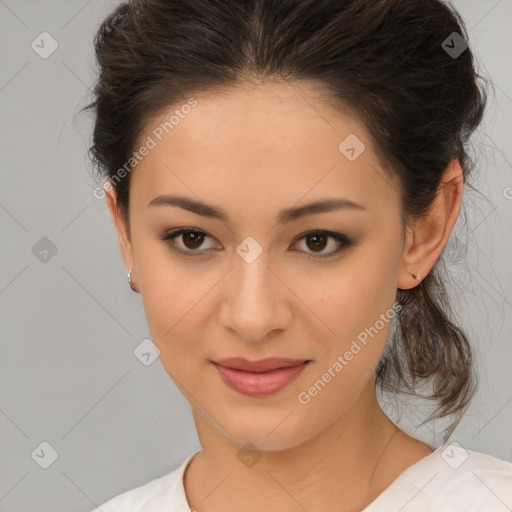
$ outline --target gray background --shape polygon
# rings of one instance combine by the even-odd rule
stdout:
[[[117,1],[46,1],[0,0],[0,66],[1,156],[0,220],[2,239],[0,274],[1,347],[0,426],[0,512],[88,511],[114,495],[144,483],[173,469],[188,455],[200,448],[189,406],[157,360],[147,367],[132,352],[149,335],[140,295],[131,293],[105,201],[94,198],[86,152],[93,123],[87,114],[74,119],[75,112],[86,104],[94,78],[92,38],[99,23]],[[480,390],[467,416],[451,438],[465,447],[512,461],[512,365],[512,269],[510,264],[512,209],[511,139],[512,99],[510,64],[512,0],[456,0],[455,5],[465,18],[482,73],[494,82],[484,124],[475,137],[477,166],[474,183],[479,193],[468,191],[466,198],[467,227],[461,215],[446,251],[453,277],[451,287],[457,314],[474,343],[480,372]],[[428,424],[419,429],[413,414],[407,412],[400,420],[405,429],[428,442],[440,443],[439,425]],[[59,43],[56,51],[44,60],[30,45],[45,30]],[[49,443],[59,456],[46,470],[39,465],[51,462],[52,450],[41,442]]]

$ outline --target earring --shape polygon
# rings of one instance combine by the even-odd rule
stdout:
[[[418,273],[414,273],[413,275],[412,273],[412,277],[416,280],[421,281],[420,277]]]
[[[134,285],[131,278],[132,269],[129,269],[127,276],[127,277],[129,284],[130,287],[132,291],[137,292],[139,292],[138,291]]]

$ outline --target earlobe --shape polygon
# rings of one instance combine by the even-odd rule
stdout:
[[[397,287],[404,290],[412,288],[424,279],[439,257],[447,242],[460,211],[463,193],[464,179],[460,164],[457,159],[453,159],[444,172],[436,193],[435,199],[429,212],[415,220],[407,229],[402,262],[397,282]]]

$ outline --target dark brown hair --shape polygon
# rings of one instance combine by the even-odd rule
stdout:
[[[84,108],[93,108],[96,116],[90,155],[100,176],[111,180],[128,161],[147,122],[170,106],[196,93],[249,82],[313,80],[323,85],[340,108],[355,113],[366,125],[383,166],[399,180],[404,219],[413,219],[427,212],[432,204],[443,173],[452,159],[459,159],[466,183],[473,164],[467,153],[469,138],[482,119],[486,101],[485,80],[476,73],[473,53],[468,46],[459,56],[448,53],[444,41],[454,47],[453,32],[465,42],[469,41],[463,20],[450,4],[435,0],[133,0],[119,4],[102,23],[95,37],[96,56],[99,64],[99,76],[94,89],[94,101]],[[443,254],[419,285],[409,290],[397,290],[398,311],[396,325],[376,371],[376,379],[383,390],[416,394],[421,385],[427,383],[430,391],[424,395],[438,404],[429,419],[457,415],[446,432],[448,438],[473,397],[476,381],[470,345],[464,332],[454,323],[439,267]],[[116,190],[120,210],[128,224],[130,173],[123,179],[112,183]]]

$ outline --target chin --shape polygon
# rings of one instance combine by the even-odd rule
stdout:
[[[293,408],[287,408],[274,413],[265,415],[264,411],[244,417],[239,415],[231,416],[223,421],[219,420],[227,429],[218,431],[227,441],[238,446],[243,449],[249,442],[253,449],[264,451],[280,451],[293,448],[313,437],[314,433],[304,427],[308,424],[305,418],[299,418],[296,409],[293,413]]]

